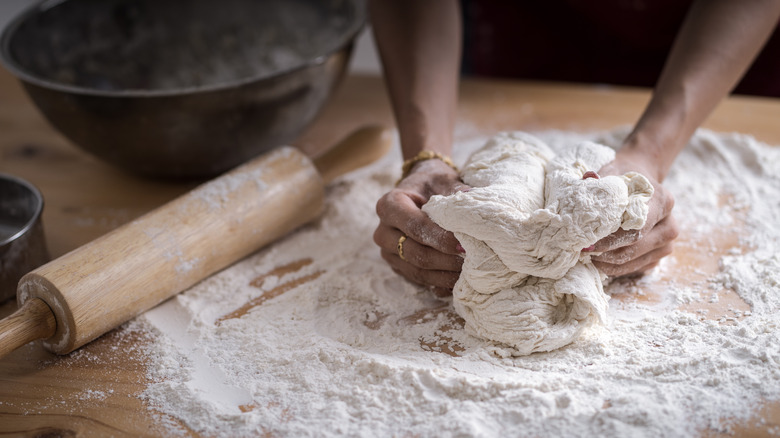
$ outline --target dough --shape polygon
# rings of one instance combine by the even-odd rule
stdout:
[[[572,343],[588,325],[605,321],[609,298],[603,291],[604,276],[590,262],[590,253],[580,251],[619,229],[641,229],[645,223],[653,187],[643,175],[633,172],[624,175],[582,179],[586,171],[596,171],[614,159],[615,153],[611,148],[586,141],[556,155],[538,138],[523,132],[499,133],[472,156],[462,171],[463,181],[472,187],[471,191],[433,197],[422,208],[441,227],[453,232],[465,250],[463,269],[453,291],[453,306],[466,322],[469,333],[510,346],[516,355],[553,350]]]

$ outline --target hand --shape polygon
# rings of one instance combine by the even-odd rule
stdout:
[[[464,252],[454,235],[435,224],[420,208],[435,194],[449,195],[458,191],[466,191],[470,187],[462,183],[456,171],[437,159],[430,159],[416,164],[409,175],[400,182],[398,186],[386,194],[377,202],[376,211],[381,221],[374,234],[374,241],[381,249],[381,254],[395,272],[416,283],[430,287],[437,296],[449,295],[459,276],[463,260],[460,255]],[[398,243],[401,236],[406,236],[403,246],[403,255],[406,260],[402,260],[398,252]]]
[[[646,164],[646,160],[619,151],[615,160],[598,171],[599,175],[621,175],[630,171],[637,171],[648,178],[655,190],[649,204],[649,211],[646,225],[640,230],[625,230],[621,229],[597,242],[591,251],[602,253],[591,258],[595,266],[610,277],[617,277],[641,274],[657,266],[661,259],[672,252],[672,243],[679,233],[679,229],[671,213],[674,203],[674,199],[670,192],[664,188],[658,180],[658,172]]]

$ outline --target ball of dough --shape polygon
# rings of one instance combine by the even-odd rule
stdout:
[[[639,229],[644,226],[653,189],[649,181],[638,173],[598,178],[583,178],[586,172],[596,171],[614,159],[615,153],[611,148],[590,142],[583,142],[556,155],[548,146],[532,135],[520,132],[505,132],[497,135],[471,157],[462,172],[462,180],[472,187],[471,191],[432,197],[422,209],[441,227],[453,232],[466,251],[462,272],[453,292],[453,306],[466,322],[466,329],[472,334],[512,347],[517,355],[557,349],[574,341],[586,326],[605,320],[609,297],[603,292],[604,276],[591,264],[589,254],[580,251],[619,229]]]

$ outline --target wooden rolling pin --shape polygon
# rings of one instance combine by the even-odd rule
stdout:
[[[385,154],[391,144],[386,129],[367,127],[356,131],[329,151],[312,161],[294,147],[283,147],[267,153],[111,232],[27,274],[21,279],[17,290],[18,310],[0,322],[0,357],[33,340],[42,339],[45,347],[58,354],[68,353],[257,250],[263,246],[317,217],[323,209],[324,185],[339,175],[372,162]]]

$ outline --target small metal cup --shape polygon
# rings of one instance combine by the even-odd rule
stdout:
[[[40,192],[29,182],[7,174],[0,173],[0,304],[15,296],[17,284],[21,277],[28,272],[49,261],[50,257],[46,245],[41,218],[43,207],[43,198]]]

